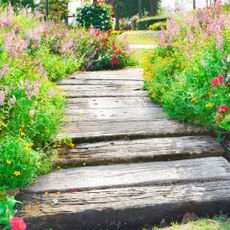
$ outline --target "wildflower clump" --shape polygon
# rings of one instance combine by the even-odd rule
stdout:
[[[230,85],[229,70],[230,64],[229,60],[230,48],[230,34],[229,13],[226,11],[221,2],[220,1],[208,8],[200,9],[190,13],[180,12],[168,20],[166,30],[161,30],[160,42],[159,46],[148,57],[145,67],[145,85],[154,101],[159,103],[167,110],[169,115],[178,119],[204,125],[209,128],[216,130],[221,129],[230,130],[230,114],[229,110],[230,102]]]

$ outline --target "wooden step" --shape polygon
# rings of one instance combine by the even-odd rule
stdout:
[[[152,137],[162,137],[202,135],[208,134],[209,130],[199,126],[195,126],[187,123],[181,123],[176,120],[162,119],[158,119],[146,121],[137,121],[133,120],[119,121],[120,120],[112,121],[81,121],[79,116],[79,121],[73,122],[69,122],[63,123],[62,129],[58,136],[59,138],[66,137],[72,138],[74,143],[92,142],[101,141],[117,140],[122,139],[132,139]]]
[[[68,108],[83,109],[90,109],[117,108],[125,108],[146,107],[159,107],[159,105],[154,105],[147,95],[146,97],[101,97],[93,98],[87,97],[89,98],[69,98],[68,101]]]
[[[76,145],[76,149],[69,149],[63,150],[63,152],[58,158],[54,165],[64,168],[89,165],[97,165],[121,163],[130,163],[139,162],[171,160],[194,158],[213,156],[224,156],[224,150],[220,144],[215,139],[208,136],[188,136],[186,137],[151,138],[134,140],[114,141],[100,142],[89,144],[84,144]]]
[[[147,107],[125,108],[114,108],[92,109],[77,109],[74,107],[70,107],[65,110],[65,115],[64,120],[67,121],[121,121],[130,121],[134,120],[135,121],[146,121],[158,119],[167,118],[167,116],[163,111],[161,108],[152,106],[153,107]]]
[[[100,71],[82,72],[78,72],[73,74],[68,77],[69,79],[86,80],[125,80],[142,81],[143,83],[143,69],[141,68],[127,68],[127,69],[108,71]]]
[[[230,179],[230,164],[222,157],[210,157],[204,158],[159,162],[153,162],[130,164],[124,164],[104,166],[85,167],[65,169],[56,171],[43,176],[39,177],[37,183],[34,184],[26,189],[27,192],[38,193],[63,191],[67,191],[76,188],[82,191],[92,189],[102,189],[112,187],[129,187],[143,185],[169,184],[176,183],[200,181]]]
[[[38,183],[28,188],[26,193],[22,194],[20,198],[23,202],[23,207],[20,213],[26,221],[29,229],[76,229],[142,229],[146,224],[151,225],[158,224],[163,218],[169,220],[181,218],[187,212],[194,212],[198,215],[202,216],[207,215],[213,215],[221,211],[230,213],[230,164],[222,157],[196,159],[177,161],[134,164],[107,166],[88,167],[57,171],[45,176],[40,177]]]

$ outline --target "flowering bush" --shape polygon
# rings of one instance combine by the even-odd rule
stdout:
[[[112,19],[111,17],[112,11],[110,6],[106,4],[102,4],[99,2],[96,4],[87,4],[85,5],[81,8],[77,9],[77,14],[76,18],[77,26],[80,27],[90,28],[92,26],[99,30],[106,31],[110,29],[112,29]]]
[[[219,2],[210,8],[206,8],[190,14],[181,12],[176,16],[167,21],[167,29],[161,31],[161,44],[149,56],[145,66],[145,84],[152,99],[162,105],[168,112],[171,117],[176,117],[183,121],[187,121],[202,124],[209,128],[216,129],[221,128],[226,130],[230,130],[230,101],[229,65],[228,56],[230,52],[230,33],[229,14],[224,11],[222,4]]]

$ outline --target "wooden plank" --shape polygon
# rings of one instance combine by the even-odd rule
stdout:
[[[224,150],[220,144],[215,139],[208,136],[189,136],[187,137],[156,138],[141,139],[128,141],[129,140],[119,141],[101,142],[89,144],[84,144],[76,145],[76,149],[71,149],[64,151],[62,155],[56,160],[55,165],[63,168],[80,166],[85,165],[97,165],[104,164],[125,163],[129,163],[149,161],[169,160],[173,160],[193,158],[213,156],[224,156]]]
[[[143,81],[139,80],[133,80],[123,79],[125,80],[119,79],[76,79],[78,78],[74,79],[67,78],[63,80],[58,82],[57,84],[61,87],[65,85],[92,85],[97,86],[101,85],[110,86],[119,86],[128,85],[133,86],[133,85],[141,87],[143,87]]]
[[[97,91],[95,88],[95,90],[85,91],[83,90],[79,91],[75,90],[77,91],[62,92],[62,95],[66,96],[68,98],[84,98],[91,97],[89,98],[96,97],[115,97],[113,98],[120,97],[144,97],[148,96],[148,93],[146,91],[138,90],[116,90],[112,89],[102,90]]]
[[[141,68],[126,68],[126,69],[111,71],[101,71],[83,72],[77,72],[69,76],[70,79],[83,79],[104,80],[110,80],[108,79],[115,80],[113,79],[122,80],[132,80],[136,81],[138,80],[143,81],[143,69]]]
[[[134,120],[137,121],[141,120],[141,121],[145,120],[158,119],[166,118],[167,116],[162,110],[161,108],[152,106],[154,107],[150,108],[152,107],[120,108],[114,108],[92,109],[80,109],[70,108],[70,107],[65,110],[65,115],[64,120],[67,121],[109,121],[130,121]]]
[[[74,142],[80,143],[85,142],[91,142],[107,140],[116,140],[126,138],[132,139],[136,138],[157,137],[183,136],[200,135],[208,134],[210,131],[199,126],[194,126],[186,123],[182,123],[175,120],[163,119],[156,119],[158,120],[144,121],[114,121],[86,122],[83,121],[63,123],[62,129],[58,136],[59,137],[68,137],[72,138]]]
[[[222,157],[212,157],[208,158],[202,158],[176,161],[158,162],[153,162],[133,164],[125,164],[106,166],[99,166],[79,168],[75,168],[65,169],[49,173],[49,174],[39,177],[37,183],[26,188],[26,191],[33,193],[55,192],[60,191],[68,191],[74,188],[82,191],[92,189],[98,189],[139,186],[160,184],[160,185],[176,183],[189,182],[204,181],[224,179],[230,179],[230,164]]]
[[[153,102],[147,96],[145,97],[110,97],[84,98],[69,98],[68,101],[68,108],[85,109],[90,108],[88,109],[105,108],[126,108],[145,107],[159,107],[159,105],[153,104]]]
[[[20,198],[23,202],[23,208],[19,214],[23,216],[30,230],[52,229],[59,230],[67,229],[96,230],[103,229],[138,230],[148,226],[149,230],[154,225],[159,224],[163,218],[168,222],[177,220],[180,221],[185,213],[194,212],[199,216],[212,216],[219,212],[230,213],[230,180],[224,181],[197,182],[190,184],[185,184],[157,186],[145,186],[126,188],[97,190],[93,190],[73,193],[74,192],[57,194],[36,194],[30,195],[26,194]]]

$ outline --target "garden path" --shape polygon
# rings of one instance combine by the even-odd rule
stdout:
[[[157,224],[164,218],[168,221],[172,218],[180,219],[187,212],[194,212],[200,215],[211,215],[216,213],[220,210],[230,212],[230,164],[223,158],[224,150],[209,133],[206,129],[174,120],[170,120],[159,106],[152,103],[147,94],[143,89],[142,68],[130,68],[117,71],[84,72],[74,74],[59,83],[59,85],[68,96],[68,106],[66,110],[60,137],[70,137],[76,145],[74,149],[66,149],[56,162],[56,166],[64,168],[44,176],[39,177],[36,183],[26,189],[22,197],[24,201],[21,213],[28,224],[28,229],[46,230],[51,229],[55,230],[114,229],[140,229]]]

